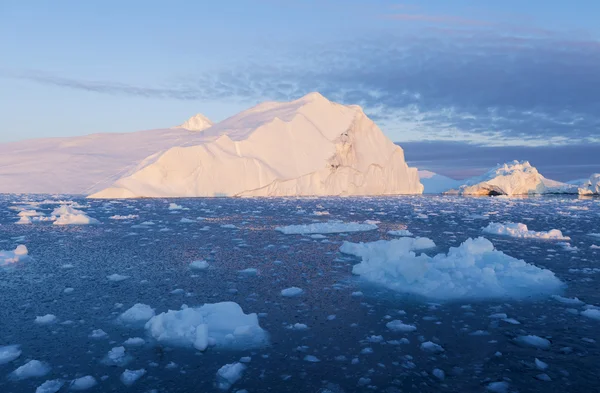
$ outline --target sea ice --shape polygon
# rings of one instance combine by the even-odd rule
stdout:
[[[559,290],[564,285],[551,271],[537,267],[497,251],[489,240],[480,237],[476,239],[468,239],[458,247],[452,247],[447,254],[439,254],[432,258],[425,254],[416,255],[413,250],[430,246],[434,243],[428,239],[405,238],[369,243],[344,243],[340,249],[343,252],[361,257],[361,262],[353,267],[353,273],[373,282],[397,291],[415,294],[427,297],[446,300],[468,298],[522,297],[539,294],[550,294]]]
[[[71,382],[70,387],[71,390],[80,391],[87,390],[95,386],[97,383],[96,379],[92,376],[89,375],[75,379]]]
[[[57,379],[55,380],[48,380],[43,383],[39,386],[37,388],[35,392],[36,393],[55,393],[59,391],[64,384],[64,381]]]
[[[146,373],[146,369],[132,370],[127,369],[121,374],[120,379],[124,385],[128,386],[132,385]]]
[[[198,261],[194,261],[190,264],[190,268],[196,270],[205,270],[209,267],[209,263],[207,261],[203,260],[196,260]]]
[[[29,378],[40,377],[44,376],[50,372],[51,368],[48,364],[37,360],[32,360],[27,363],[19,367],[11,373],[11,377],[15,379],[20,380]]]
[[[176,346],[193,347],[203,352],[210,344],[223,348],[253,348],[265,345],[268,341],[268,334],[259,326],[257,314],[245,314],[240,306],[233,302],[220,302],[222,303],[208,304],[194,308],[183,305],[181,310],[176,311],[172,310],[154,316],[146,323],[145,327],[151,337],[162,343]]]
[[[515,342],[521,345],[526,346],[533,347],[541,349],[549,349],[551,344],[549,340],[535,335],[526,335],[522,336],[515,337]]]
[[[386,325],[387,328],[395,332],[411,332],[416,330],[417,329],[414,325],[404,324],[402,321],[398,320],[389,321]]]
[[[138,324],[143,325],[155,315],[154,309],[149,306],[145,304],[137,303],[130,308],[124,312],[118,317],[119,321],[125,324],[136,325]]]
[[[53,224],[56,225],[82,225],[99,224],[99,221],[86,215],[83,211],[75,209],[73,207],[66,205],[62,205],[58,208],[54,209],[52,216],[58,217]]]
[[[560,230],[554,229],[547,231],[536,232],[528,229],[527,225],[520,223],[513,223],[509,222],[504,224],[491,222],[488,226],[483,229],[484,233],[513,237],[518,238],[538,239],[561,240],[570,240],[570,237],[564,236]]]
[[[355,232],[376,230],[378,227],[374,224],[350,222],[347,223],[339,221],[331,221],[326,222],[307,224],[292,225],[281,227],[277,227],[276,230],[282,233],[287,234],[329,234],[336,233]]]
[[[47,325],[55,323],[57,321],[57,317],[55,315],[51,314],[47,314],[43,316],[38,316],[36,317],[34,322],[37,324],[42,325]]]
[[[291,287],[289,288],[284,289],[281,291],[281,295],[285,297],[295,297],[300,295],[304,292],[303,291],[301,288],[295,287]]]
[[[5,266],[10,264],[19,262],[25,260],[29,258],[28,253],[28,248],[24,245],[19,245],[12,251],[6,251],[0,250],[0,266]]]
[[[20,356],[22,352],[19,345],[7,345],[5,346],[0,346],[0,365],[2,365],[10,362],[16,359]]]
[[[217,387],[222,390],[227,390],[241,378],[246,366],[238,362],[235,363],[227,364],[221,367],[217,372]]]

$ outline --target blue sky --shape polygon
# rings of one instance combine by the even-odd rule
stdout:
[[[600,145],[600,24],[600,1],[449,1],[435,0],[412,2],[351,0],[165,1],[0,1],[0,102],[0,142],[38,137],[79,135],[100,132],[120,132],[174,126],[199,111],[217,122],[263,100],[289,100],[315,90],[336,101],[362,105],[393,141],[455,141],[497,146]]]

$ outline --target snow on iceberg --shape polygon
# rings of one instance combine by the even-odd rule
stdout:
[[[554,229],[547,231],[542,231],[538,232],[529,230],[526,224],[508,222],[503,224],[501,223],[490,222],[487,227],[483,228],[483,233],[520,238],[537,239],[560,240],[570,240],[570,237],[564,236],[560,230]]]
[[[205,116],[199,113],[190,118],[185,122],[181,125],[173,128],[182,128],[191,131],[201,131],[205,130],[209,128],[213,125],[213,122],[211,121]]]
[[[6,251],[0,250],[0,266],[4,266],[22,261],[30,258],[28,255],[28,248],[24,245],[19,245],[12,251]]]
[[[355,232],[376,230],[378,226],[374,224],[350,222],[346,223],[341,221],[330,221],[326,222],[306,224],[292,225],[275,228],[275,230],[285,234],[329,234],[336,233]]]
[[[571,193],[576,194],[576,186],[547,179],[543,176],[527,161],[514,161],[499,165],[481,176],[468,179],[465,183],[456,190],[447,191],[448,194],[471,195],[505,195],[509,196],[518,195],[564,193]]]
[[[452,189],[458,188],[462,184],[462,180],[456,180],[446,176],[440,175],[436,173],[430,171],[424,170],[419,170],[418,173],[422,184],[424,188],[423,194],[440,194]]]
[[[550,270],[542,269],[497,251],[489,240],[481,237],[476,239],[468,239],[458,247],[452,247],[447,254],[439,254],[433,257],[423,254],[417,255],[412,251],[424,247],[410,238],[359,244],[345,243],[340,250],[345,253],[361,257],[361,262],[353,267],[353,273],[359,275],[365,279],[397,291],[442,300],[448,300],[470,298],[492,298],[509,297],[520,298],[532,295],[549,294],[559,291],[563,284]]]
[[[143,325],[155,315],[154,309],[145,304],[137,303],[121,314],[118,318],[119,322],[130,325],[134,325],[139,324]]]
[[[52,216],[59,217],[54,221],[54,225],[82,225],[99,224],[99,221],[86,215],[83,211],[76,209],[71,206],[66,205],[62,205],[52,211]]]
[[[580,195],[600,195],[600,173],[596,173],[591,176],[588,181],[584,184],[577,190]]]
[[[257,196],[368,195],[420,194],[423,190],[417,171],[406,164],[403,150],[389,140],[358,106],[347,106],[330,102],[319,93],[313,93],[294,101],[281,103],[267,102],[254,107],[213,126],[198,134],[193,144],[172,148],[149,157],[134,171],[116,181],[112,186],[90,196],[92,198]]]
[[[152,317],[145,325],[148,334],[159,342],[170,345],[195,348],[202,351],[213,345],[217,347],[228,349],[244,349],[260,347],[268,343],[268,334],[259,325],[258,318],[255,313],[245,314],[240,306],[234,302],[222,302],[213,304],[205,304],[200,307],[192,307],[182,306],[181,310],[170,310]]]

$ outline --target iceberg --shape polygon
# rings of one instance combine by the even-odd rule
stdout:
[[[120,133],[101,133],[82,136],[34,139],[0,144],[0,193],[90,194],[106,188],[122,177],[136,170],[146,157],[173,147],[195,143],[202,125],[200,115],[196,115],[181,126],[169,129],[159,129]],[[207,127],[212,123],[202,116]]]
[[[462,180],[456,180],[449,177],[438,174],[430,171],[424,170],[419,170],[418,172],[421,182],[424,187],[423,194],[440,194],[453,189],[458,188],[462,184]]]
[[[600,172],[595,174],[591,175],[591,177],[583,184],[581,186],[578,190],[579,195],[600,195]]]
[[[213,125],[213,122],[208,119],[208,118],[201,114],[196,114],[190,118],[185,122],[181,125],[173,128],[174,129],[180,128],[185,129],[191,131],[202,131],[209,128]]]
[[[576,194],[577,186],[548,179],[541,175],[536,168],[531,165],[528,161],[515,161],[517,160],[497,166],[481,176],[475,177],[468,179],[457,189],[446,191],[446,194],[471,195],[507,195],[505,196],[540,194]]]
[[[483,232],[485,233],[503,236],[507,236],[517,238],[537,239],[556,240],[570,240],[570,237],[564,236],[560,230],[554,229],[547,231],[537,231],[529,230],[526,224],[508,222],[503,224],[501,223],[490,222],[487,227],[483,228]]]
[[[28,248],[24,245],[19,245],[12,251],[8,251],[0,250],[0,266],[4,266],[22,261],[30,258],[28,254]]]
[[[137,170],[122,177],[111,186],[91,195],[90,198],[192,197],[239,196],[325,196],[421,194],[423,190],[416,168],[409,168],[405,161],[403,150],[388,139],[372,120],[367,117],[359,106],[333,103],[318,93],[312,93],[292,102],[265,102],[196,134],[193,145],[174,147],[146,158]]]

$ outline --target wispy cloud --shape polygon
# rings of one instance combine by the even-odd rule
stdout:
[[[382,18],[391,20],[411,22],[419,22],[441,24],[447,24],[471,26],[492,26],[494,23],[487,21],[471,19],[448,15],[434,15],[418,14],[396,13],[397,14],[381,15]]]
[[[488,144],[529,144],[600,143],[600,53],[598,41],[567,35],[533,34],[510,34],[492,29],[472,31],[468,29],[447,27],[442,31],[430,28],[395,34],[388,32],[350,37],[342,41],[282,46],[262,57],[212,71],[171,80],[156,86],[137,86],[107,81],[77,80],[34,72],[22,72],[12,76],[38,83],[98,93],[182,100],[235,100],[253,102],[266,99],[285,100],[296,98],[311,91],[319,91],[331,99],[350,104],[360,104],[394,139],[399,141],[431,139],[479,141]]]

